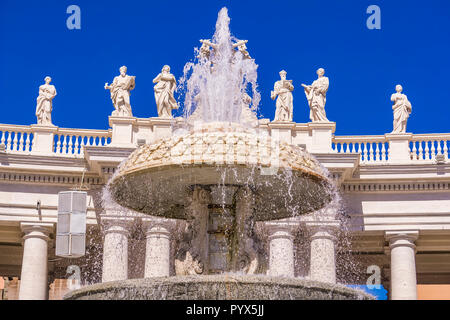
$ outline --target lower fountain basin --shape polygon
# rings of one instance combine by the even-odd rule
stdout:
[[[306,279],[294,278],[272,277],[260,275],[223,275],[180,276],[138,279],[115,281],[88,286],[72,291],[65,295],[64,300],[370,300],[375,298],[362,291],[349,288],[342,285],[324,283]]]

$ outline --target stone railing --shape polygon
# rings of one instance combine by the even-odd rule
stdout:
[[[412,138],[410,144],[411,159],[414,161],[446,161],[449,159],[450,143],[450,134],[415,134]]]
[[[59,128],[55,135],[54,146],[54,153],[59,154],[67,155],[78,154],[82,155],[84,151],[84,146],[103,146],[107,145],[111,142],[111,138],[112,134],[109,130],[100,130],[78,129],[73,129]]]
[[[110,130],[75,129],[60,128],[55,126],[47,126],[33,125],[29,126],[0,124],[0,152],[17,153],[27,153],[73,157],[83,156],[85,146],[102,146],[109,145],[117,147],[135,147],[138,140],[142,140],[148,143],[172,134],[171,120],[155,118],[144,119],[132,118],[118,118],[110,117]],[[319,153],[360,154],[360,163],[364,165],[426,163],[449,163],[450,133],[444,134],[392,134],[364,136],[333,136],[334,124],[312,124],[297,124],[295,128],[298,143],[309,143],[308,150],[313,153]],[[292,124],[285,128],[278,124],[270,123],[271,134],[277,133],[289,143],[293,143],[292,138]]]
[[[367,163],[385,163],[388,159],[388,151],[389,147],[388,142],[386,136],[334,136],[332,142],[332,149],[337,153],[360,153],[360,162],[364,164]]]
[[[54,126],[43,126],[33,125],[29,126],[17,125],[10,125],[0,124],[0,151],[5,151],[9,153],[31,153],[48,154],[70,156],[83,155],[84,150],[83,146],[104,146],[110,144],[112,135],[112,130],[106,130],[74,129],[62,128]]]
[[[31,126],[14,125],[10,125],[0,124],[0,144],[3,150],[7,151],[30,152],[32,147],[32,139],[33,139]]]
[[[450,148],[450,134],[407,134],[390,134],[375,136],[334,136],[332,139],[332,150],[336,153],[360,153],[360,164],[402,163],[437,163],[444,163],[448,161]]]

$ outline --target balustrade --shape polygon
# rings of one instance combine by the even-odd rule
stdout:
[[[339,153],[360,153],[360,161],[362,164],[377,163],[382,163],[388,161],[388,144],[385,136],[335,136],[333,139],[333,144],[332,144],[334,152]]]
[[[57,128],[54,138],[54,143],[52,149],[55,154],[60,155],[67,155],[71,156],[76,155],[83,155],[84,150],[83,146],[107,146],[111,141],[111,134],[110,130],[69,129],[65,128]],[[33,126],[10,125],[0,124],[0,143],[1,149],[7,152],[18,153],[28,153],[32,151],[35,133]]]

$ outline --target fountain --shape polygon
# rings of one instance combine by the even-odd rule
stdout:
[[[185,89],[184,120],[172,137],[139,147],[121,165],[106,187],[105,194],[109,201],[122,208],[154,217],[156,233],[163,235],[171,221],[182,221],[183,226],[174,258],[175,276],[113,281],[89,286],[70,292],[65,299],[368,299],[368,295],[341,285],[294,277],[282,271],[284,261],[268,261],[263,239],[267,223],[283,221],[288,225],[298,217],[318,211],[332,202],[335,194],[333,184],[326,171],[317,160],[302,148],[278,141],[256,127],[258,120],[255,114],[260,98],[257,88],[256,77],[257,66],[246,50],[245,41],[236,39],[230,35],[227,8],[220,11],[213,40],[201,40],[202,46],[198,52],[197,63],[186,64],[180,87]],[[276,249],[290,251],[281,235]],[[278,271],[267,266],[278,262]],[[252,97],[247,93],[250,86]]]

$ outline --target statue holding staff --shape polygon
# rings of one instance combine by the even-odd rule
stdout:
[[[325,70],[322,68],[318,68],[317,72],[318,78],[310,85],[301,84],[304,88],[307,99],[310,109],[310,118],[312,122],[329,122],[326,116],[325,108],[326,100],[326,95],[329,85],[329,79],[324,76]]]
[[[393,128],[392,133],[405,133],[406,129],[407,121],[412,110],[411,104],[406,95],[401,93],[403,89],[401,85],[396,85],[396,93],[392,94],[391,99],[394,103],[392,107],[394,115]]]
[[[162,69],[161,73],[152,81],[157,84],[154,87],[154,93],[157,107],[158,117],[163,118],[173,118],[172,114],[172,110],[180,108],[178,104],[174,97],[174,92],[176,89],[176,80],[174,76],[170,72],[170,67],[166,64]]]
[[[52,101],[54,97],[55,97],[57,93],[55,87],[52,85],[50,85],[52,78],[48,76],[44,79],[45,83],[39,87],[39,94],[37,98],[36,114],[37,118],[37,123],[41,125],[52,125],[51,117],[52,107]]]
[[[111,94],[111,99],[115,108],[112,114],[114,116],[128,117],[132,117],[132,112],[130,102],[130,91],[135,88],[135,76],[130,76],[126,74],[127,70],[127,66],[123,66],[119,69],[120,75],[115,77],[111,85],[105,84],[104,88],[110,90]]]
[[[274,121],[280,121],[293,122],[293,98],[292,91],[295,90],[291,80],[286,80],[286,76],[287,72],[283,70],[279,73],[281,80],[274,83],[274,89],[271,93],[271,99],[274,100],[278,96],[276,103],[276,111]]]

